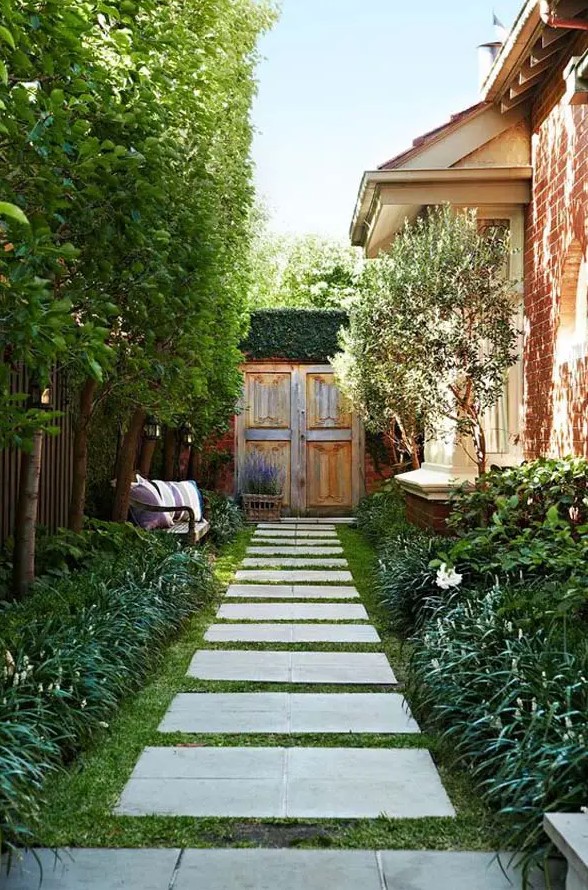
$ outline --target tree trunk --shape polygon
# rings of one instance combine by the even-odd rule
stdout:
[[[413,435],[410,440],[410,446],[411,460],[413,469],[417,470],[421,468],[420,451],[419,446],[417,441]]]
[[[148,477],[150,473],[152,461],[157,444],[157,441],[152,439],[145,439],[142,444],[141,453],[139,463],[139,473],[143,476]]]
[[[43,440],[44,435],[41,430],[34,433],[31,452],[22,453],[21,460],[19,487],[16,516],[13,578],[13,594],[16,599],[23,599],[35,577],[35,551],[39,488]]]
[[[80,394],[79,415],[75,432],[73,446],[73,481],[69,512],[68,526],[72,531],[80,532],[83,526],[87,479],[89,430],[93,409],[93,401],[98,385],[96,380],[89,378],[85,382]]]
[[[174,480],[176,448],[176,430],[172,428],[166,427],[164,437],[163,472],[163,476],[164,480]]]
[[[486,438],[484,430],[480,421],[476,419],[474,426],[474,442],[476,453],[476,458],[479,476],[483,475],[486,471],[487,467],[486,461],[487,455]]]
[[[130,424],[123,438],[117,471],[117,477],[112,516],[113,521],[122,522],[127,521],[130,497],[130,490],[135,464],[137,449],[147,413],[142,409],[135,409],[131,417]]]
[[[198,451],[193,445],[190,450],[187,472],[187,478],[191,480],[198,480]]]

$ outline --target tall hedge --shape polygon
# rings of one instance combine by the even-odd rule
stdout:
[[[349,321],[347,313],[341,310],[314,310],[283,308],[257,310],[252,313],[249,334],[241,346],[248,360],[265,360],[276,359],[305,362],[325,362],[339,351],[338,338],[340,329],[348,326]]]

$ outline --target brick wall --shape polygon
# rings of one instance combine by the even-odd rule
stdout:
[[[410,523],[420,528],[434,531],[438,533],[447,535],[448,531],[446,521],[450,513],[449,503],[445,502],[428,500],[411,493],[406,493],[407,518]]]
[[[564,86],[560,68],[542,90],[532,110],[532,143],[534,176],[532,201],[527,211],[525,265],[525,418],[524,441],[526,457],[531,458],[543,455],[588,454],[588,360],[574,359],[562,364],[555,359],[562,293],[566,271],[570,266],[570,252],[579,246],[585,256],[588,245],[588,233],[586,215],[588,199],[588,105],[571,106],[563,98]]]

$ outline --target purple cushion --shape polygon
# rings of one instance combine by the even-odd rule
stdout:
[[[172,515],[166,512],[158,513],[150,512],[147,506],[164,506],[158,491],[149,481],[138,476],[139,481],[131,485],[131,506],[134,519],[140,527],[147,530],[164,529],[172,528],[173,523]]]
[[[152,484],[157,490],[160,496],[163,506],[170,506],[179,505],[173,490],[171,482],[159,480],[152,480]],[[174,521],[178,521],[181,517],[181,513],[179,511],[175,511],[171,514]]]

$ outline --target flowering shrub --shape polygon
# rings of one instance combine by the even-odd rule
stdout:
[[[98,557],[92,567],[55,582],[46,581],[37,585],[33,594],[21,604],[3,607],[0,612],[0,842],[9,848],[27,841],[35,830],[45,774],[72,758],[96,733],[103,731],[121,699],[144,682],[167,639],[200,604],[213,586],[209,567],[201,551],[179,550],[172,536],[152,534],[147,537],[129,538],[123,555]]]
[[[241,494],[252,494],[276,496],[282,493],[284,482],[284,471],[272,461],[267,459],[264,454],[258,451],[252,451],[246,458],[241,469],[240,480]]]

